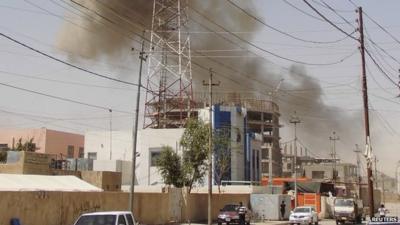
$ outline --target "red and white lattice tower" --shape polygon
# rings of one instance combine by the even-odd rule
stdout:
[[[146,92],[144,128],[178,128],[183,127],[188,118],[191,116],[191,111],[193,107],[193,97],[190,44],[190,39],[188,29],[187,0],[154,0],[153,10],[150,48],[148,58],[147,88]]]

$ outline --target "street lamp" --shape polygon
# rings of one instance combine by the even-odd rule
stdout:
[[[400,184],[399,179],[398,170],[400,166],[400,160],[399,160],[396,165],[395,174],[396,181],[397,185],[397,193],[400,194]]]
[[[294,160],[294,176],[295,200],[295,207],[297,207],[297,124],[302,122],[301,121],[300,119],[297,115],[295,110],[294,115],[292,115],[289,121],[290,123],[294,124],[294,137],[295,135],[294,144],[294,153],[295,151]]]

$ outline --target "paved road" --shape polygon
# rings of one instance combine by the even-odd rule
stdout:
[[[269,222],[259,223],[254,223],[254,225],[289,225],[288,221],[267,221]],[[336,225],[336,224],[335,220],[329,219],[327,220],[325,220],[319,221],[319,225]],[[360,224],[361,225],[365,225],[365,221],[364,223]],[[253,223],[251,224],[253,225]]]

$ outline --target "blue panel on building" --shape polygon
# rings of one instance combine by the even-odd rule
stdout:
[[[229,135],[229,139],[230,138],[231,124],[231,112],[229,111],[221,111],[221,109],[220,105],[214,105],[213,123],[215,132],[216,131],[222,131]],[[225,176],[224,174],[222,180],[231,180],[231,170],[229,166],[229,171],[226,171],[226,172]],[[214,169],[215,173],[217,173],[218,167],[218,165],[214,165]],[[215,160],[217,160],[218,154],[215,154]],[[217,153],[218,149],[214,149],[215,153]],[[218,174],[214,174],[215,177]]]

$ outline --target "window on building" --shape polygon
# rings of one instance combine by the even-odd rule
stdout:
[[[262,173],[269,173],[269,163],[267,162],[262,162]]]
[[[67,148],[67,158],[74,158],[74,146],[69,145]]]
[[[324,179],[325,173],[324,171],[312,171],[312,179]]]
[[[0,150],[8,150],[9,149],[8,144],[0,144]]]
[[[151,152],[151,167],[156,167],[157,165],[157,161],[161,153],[159,152]]]
[[[150,151],[150,166],[152,167],[156,167],[157,165],[157,160],[161,153],[161,148],[151,148],[149,149]]]
[[[287,163],[287,170],[292,170],[292,164],[291,163]]]
[[[84,158],[84,148],[83,147],[79,147],[79,158]]]
[[[88,152],[88,159],[91,159],[96,160],[97,158],[97,153],[95,152]]]
[[[262,159],[268,159],[269,157],[269,149],[268,148],[264,148],[263,150],[262,148]]]

